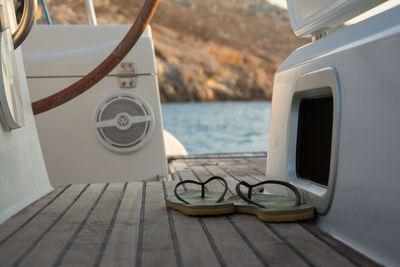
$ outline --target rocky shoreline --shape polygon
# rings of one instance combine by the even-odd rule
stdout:
[[[264,0],[161,0],[151,24],[155,46],[161,101],[166,102],[208,101],[257,100],[271,100],[272,93],[273,74],[282,61],[296,48],[309,41],[296,38],[291,31],[287,11],[270,4]],[[143,1],[117,0],[94,0],[98,22],[104,24],[111,24],[130,23],[136,15]],[[66,0],[46,0],[53,22],[60,24],[68,24],[87,23],[84,1]]]
[[[244,100],[266,100],[271,99],[271,85],[272,79],[267,72],[262,69],[262,62],[257,58],[248,54],[242,53],[235,49],[210,42],[206,42],[194,39],[186,39],[184,44],[177,39],[175,34],[168,29],[159,26],[155,26],[155,37],[158,72],[161,100],[165,102],[175,102],[198,101],[206,102],[211,101]]]

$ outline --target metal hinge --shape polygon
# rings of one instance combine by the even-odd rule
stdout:
[[[120,63],[117,76],[118,82],[120,88],[135,88],[137,83],[137,75],[135,74],[134,63],[132,62],[122,62],[124,63]]]
[[[312,33],[311,32],[311,36],[312,42],[314,42],[322,38],[327,36],[329,32],[330,29],[328,28],[324,28],[320,29]]]

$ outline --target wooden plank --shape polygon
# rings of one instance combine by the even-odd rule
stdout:
[[[222,257],[224,258],[228,266],[267,266],[268,263],[264,263],[256,256],[252,250],[248,245],[238,233],[225,216],[223,217],[204,217],[203,220],[208,230],[220,252]]]
[[[235,193],[235,189],[236,185],[240,180],[244,180],[250,183],[257,183],[258,181],[253,178],[246,176],[235,177],[223,169],[222,170],[218,164],[217,166],[211,165],[203,165],[189,166],[189,164],[185,165],[181,161],[180,168],[177,168],[177,170],[182,169],[183,171],[178,172],[182,180],[183,179],[188,179],[195,180],[196,177],[200,181],[205,181],[210,177],[216,175],[225,178],[228,184],[229,190],[225,198],[227,198]],[[215,192],[222,192],[224,189],[222,183],[211,182],[211,183],[207,185],[207,188]],[[188,169],[191,169],[193,173],[188,172]],[[195,176],[192,175],[195,174]]]
[[[324,232],[311,223],[303,222],[299,224],[316,237],[326,244],[331,247],[340,254],[341,254],[354,264],[360,266],[381,266],[370,259],[348,246]]]
[[[158,182],[151,183],[147,183],[146,188],[146,192],[144,216],[143,239],[142,247],[138,252],[141,259],[139,266],[176,266],[178,262],[175,251],[179,248],[174,247],[170,228],[170,224],[164,199],[162,184]]]
[[[45,209],[54,202],[56,198],[57,198],[70,186],[63,186],[55,189],[43,197],[26,207],[18,213],[10,218],[0,226],[0,246],[5,242],[17,231],[18,231],[24,227],[32,220],[39,215],[41,211]]]
[[[181,166],[184,171],[178,171],[178,173],[180,180],[188,180],[186,179],[204,182],[205,181],[212,176],[208,171],[201,166],[194,166],[190,167],[185,163],[187,165],[181,165]],[[206,189],[209,190],[216,192],[220,192],[222,193],[224,189],[222,182],[218,181],[212,181],[206,185]],[[186,184],[185,187],[189,190],[199,190],[199,186],[191,184]],[[226,197],[228,197],[233,194],[234,191],[232,191],[231,190],[227,193]],[[187,170],[189,169],[190,171]]]
[[[64,215],[75,203],[82,195],[87,187],[84,185],[74,185],[70,187],[62,194],[49,206],[45,209],[29,223],[29,227],[25,227],[16,233],[6,242],[0,247],[0,263],[5,266],[13,265],[19,264],[35,247]],[[1,227],[5,227],[4,223]]]
[[[201,219],[204,225],[204,227],[207,231],[215,244],[215,246],[218,250],[220,255],[219,257],[229,266],[239,266],[243,265],[260,266],[266,265],[266,263],[257,258],[251,249],[226,218],[228,217],[206,217]],[[208,179],[212,174],[204,166],[195,166],[197,167],[192,167],[197,177],[201,180]],[[234,189],[231,186],[230,190],[232,195]],[[229,180],[234,180],[227,177],[227,181],[229,184]],[[240,253],[236,252],[240,251]]]
[[[228,166],[223,169],[225,169],[226,168],[228,172],[230,171],[234,171],[234,173],[238,176],[242,175],[246,175],[251,177],[257,181],[259,181],[260,182],[265,180],[266,178],[266,176],[253,169],[246,167],[237,166],[237,167]]]
[[[234,195],[235,189],[235,185],[236,187],[237,182],[234,178],[228,175],[217,166],[207,165],[198,166],[200,171],[202,167],[202,171],[199,173],[201,174],[203,179],[208,175],[209,176],[220,176],[224,178],[227,182],[230,190]]]
[[[256,170],[262,174],[265,174],[266,168],[266,159],[249,158],[245,159],[248,161],[248,167]]]
[[[92,266],[96,261],[96,259],[101,248],[115,210],[125,184],[110,184],[105,191],[102,197],[81,231],[72,244],[68,251],[66,251],[64,256],[60,261],[62,266],[68,265],[69,266]]]
[[[178,173],[176,172],[171,173],[173,172],[170,173],[172,181],[179,181]]]
[[[171,212],[175,225],[177,237],[182,257],[182,262],[184,266],[216,266],[220,264],[214,251],[199,221],[202,218],[190,216],[187,216],[177,211],[171,210]],[[167,194],[169,195],[173,194],[173,190],[175,187],[176,183],[166,183]],[[180,191],[184,191],[182,187]]]
[[[182,160],[174,162],[173,167],[174,165],[175,171],[179,172],[186,171],[190,171],[191,169],[185,161]]]
[[[236,194],[236,185],[242,180],[252,184],[258,183],[258,181],[248,176],[243,176],[238,178],[232,175],[231,175],[222,169],[218,166],[205,166],[205,168],[209,171],[211,175],[221,176],[221,177],[225,178],[231,190],[232,194]],[[256,188],[255,190],[253,190],[255,193]]]
[[[240,179],[243,177],[249,176],[253,179],[258,182],[264,181],[266,179],[265,174],[263,174],[256,170],[251,167],[248,162],[245,164],[239,164],[235,163],[230,165],[220,165],[220,168],[227,172],[228,173]]]
[[[218,154],[211,154],[207,155],[209,159],[219,158],[221,156]]]
[[[199,166],[216,166],[221,163],[221,162],[216,159],[211,159],[206,161],[202,160],[190,161],[185,160],[184,162],[190,167]]]
[[[237,180],[242,181],[242,180],[247,182],[251,184],[254,184],[260,182],[261,180],[251,175],[245,171],[242,170],[238,168],[230,167],[224,167],[223,165],[219,165],[219,168],[229,175],[235,177],[236,179]]]
[[[268,262],[269,266],[310,266],[283,242],[264,225],[264,223],[259,220],[254,216],[252,216],[241,214],[236,214],[232,216],[231,215],[231,219],[249,239],[251,242],[257,249],[260,253]]]
[[[187,180],[200,181],[196,176],[192,170],[188,171],[178,172],[176,173],[178,181],[178,182],[180,181]],[[201,190],[201,187],[198,185],[189,183],[187,184],[182,185],[182,187],[181,189],[180,187],[178,191],[182,192],[182,188],[185,189],[186,190]],[[210,189],[209,185],[205,188],[208,190]],[[211,185],[213,185],[212,183]],[[222,188],[222,186],[220,187]],[[222,190],[224,189],[220,189]]]
[[[240,165],[238,166],[244,166],[248,167],[249,163],[249,160],[246,158],[242,158],[234,157],[236,158],[232,158],[231,164],[236,166]]]
[[[322,242],[309,233],[296,223],[288,223],[270,224],[266,223],[267,226],[278,235],[281,239],[286,241],[290,244],[294,246],[297,250],[308,258],[313,265],[318,266],[355,266],[350,261]]]
[[[209,178],[215,175],[207,169],[209,168],[207,168],[203,166],[193,166],[192,168],[193,172],[199,180],[200,181],[205,181]],[[235,187],[237,183],[235,180],[228,176],[222,176],[226,181],[228,185],[228,191],[225,197],[225,200],[234,194],[235,194]],[[208,186],[209,190],[211,190],[217,192],[223,192],[224,188],[222,182],[214,182]]]
[[[114,226],[112,233],[108,242],[107,250],[105,250],[103,259],[101,263],[102,266],[129,266],[136,261],[136,257],[139,229],[140,215],[141,207],[143,203],[142,200],[144,183],[136,182],[134,183],[129,183]]]
[[[192,155],[182,156],[172,156],[167,158],[169,162],[177,160],[186,159],[209,159],[213,160],[215,158],[228,158],[226,159],[233,158],[262,158],[260,159],[266,158],[267,153],[265,152],[252,152],[250,153],[227,153],[207,154]]]
[[[21,262],[21,266],[31,266],[34,261],[39,266],[50,266],[55,263],[58,257],[73,235],[87,215],[91,208],[95,203],[105,185],[90,185],[85,192],[76,202],[67,213],[63,216],[62,220],[54,226],[48,234],[42,238],[40,242],[25,259]],[[51,220],[51,218],[47,218],[47,220]]]

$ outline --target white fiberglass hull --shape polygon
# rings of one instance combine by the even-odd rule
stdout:
[[[275,76],[267,164],[267,176],[271,179],[282,177],[302,189],[303,198],[317,206],[319,212],[326,213],[318,217],[317,223],[320,227],[378,262],[394,266],[400,262],[400,248],[398,244],[400,217],[400,209],[398,204],[400,149],[399,133],[400,129],[400,72],[400,55],[399,51],[400,37],[400,6],[358,24],[348,27],[297,50],[282,64]],[[335,95],[333,88],[333,103],[338,112],[334,119],[329,184],[325,186],[299,177],[296,152],[297,121],[292,119],[300,115],[292,101],[298,90],[305,90],[308,86],[312,89],[337,87],[339,93]],[[315,77],[315,73],[327,68],[332,70],[333,78]],[[306,81],[299,76],[312,77]]]

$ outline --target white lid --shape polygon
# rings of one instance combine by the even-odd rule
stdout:
[[[332,29],[342,24],[348,20],[355,17],[364,12],[386,1],[387,0],[287,0],[287,4],[291,19],[292,28],[296,35],[300,37],[304,37],[309,36],[314,33],[323,32],[329,29]]]

